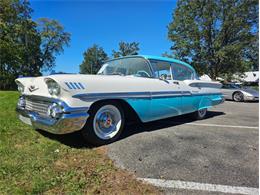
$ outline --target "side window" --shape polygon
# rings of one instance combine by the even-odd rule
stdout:
[[[154,72],[154,74],[156,78],[160,78],[162,75],[166,75],[168,80],[171,80],[172,79],[171,70],[171,66],[169,62],[157,60],[150,60],[151,65]]]
[[[227,89],[230,88],[228,84],[223,84],[222,87],[223,89]]]
[[[194,71],[187,67],[183,65],[177,64],[174,63],[172,67],[173,76],[173,80],[182,80],[180,81],[187,80],[193,80],[194,78]]]

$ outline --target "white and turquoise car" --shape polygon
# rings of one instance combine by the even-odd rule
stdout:
[[[120,135],[124,128],[126,122],[136,117],[143,122],[147,122],[174,116],[191,113],[198,119],[204,118],[207,112],[207,109],[224,101],[224,97],[220,91],[221,84],[217,82],[199,80],[193,67],[181,61],[169,58],[139,55],[137,56],[130,56],[109,60],[102,66],[97,75],[71,74],[63,74],[38,77],[21,78],[15,79],[21,94],[17,106],[18,115],[20,120],[32,126],[36,129],[42,129],[57,134],[63,134],[81,130],[83,135],[87,142],[96,145],[106,144],[115,141]]]

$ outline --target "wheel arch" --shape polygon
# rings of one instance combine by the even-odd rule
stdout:
[[[236,92],[237,93],[242,93],[244,96],[244,93],[242,91],[238,90],[237,90],[233,92],[232,95],[232,100]]]
[[[118,99],[114,98],[116,99],[104,99],[98,100],[92,103],[90,107],[89,106],[89,110],[88,112],[92,110],[94,106],[98,105],[98,104],[106,102],[116,102],[120,104],[121,105],[124,112],[126,118],[128,122],[140,122],[141,120],[139,116],[132,106],[126,101],[122,99]]]

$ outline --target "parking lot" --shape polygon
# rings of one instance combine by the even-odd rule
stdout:
[[[227,100],[224,104],[211,108],[206,119],[199,121],[192,121],[189,116],[176,117],[144,124],[134,124],[128,126],[126,132],[120,140],[108,146],[108,155],[115,161],[116,165],[132,172],[139,178],[144,178],[149,182],[162,188],[167,193],[172,194],[227,194],[231,193],[238,194],[253,194],[258,193],[258,153],[259,137],[258,120],[258,103],[238,103]]]

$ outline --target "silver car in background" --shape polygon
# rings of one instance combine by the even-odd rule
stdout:
[[[223,83],[222,88],[221,90],[226,100],[232,100],[237,102],[250,101],[258,101],[259,99],[259,93],[258,91],[253,89],[249,87],[242,87],[241,85],[233,83]]]

